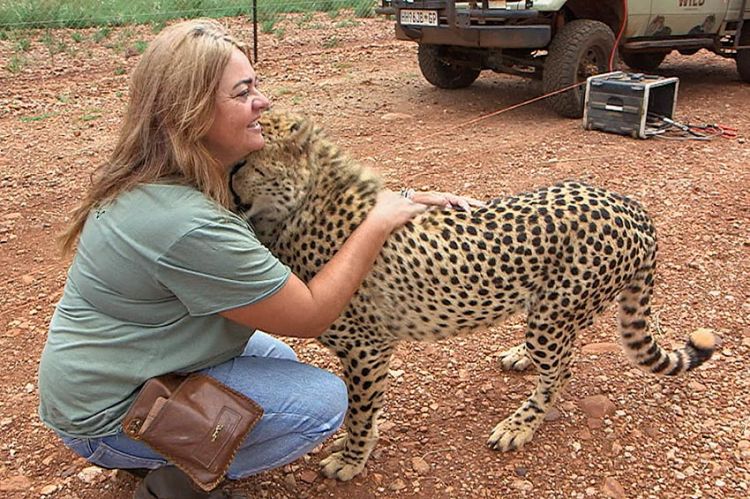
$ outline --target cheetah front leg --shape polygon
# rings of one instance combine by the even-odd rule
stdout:
[[[370,346],[336,351],[344,367],[344,377],[348,387],[349,407],[345,422],[346,434],[334,443],[335,452],[321,461],[322,473],[328,477],[346,481],[351,479],[363,470],[369,456],[378,441],[377,419],[382,407],[384,394],[387,384],[388,367],[393,347],[385,342]]]
[[[510,416],[496,426],[489,437],[488,444],[492,449],[506,451],[519,448],[532,439],[535,432],[541,424],[546,414],[553,405],[569,377],[572,352],[572,345],[575,334],[575,326],[570,323],[559,329],[554,327],[537,313],[529,313],[525,347],[527,357],[536,368],[539,374],[536,386],[530,397]]]

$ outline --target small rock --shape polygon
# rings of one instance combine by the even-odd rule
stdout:
[[[526,476],[528,472],[527,468],[523,466],[516,466],[514,470],[514,472],[517,476],[522,477]]]
[[[97,482],[101,478],[103,469],[96,466],[89,466],[80,471],[77,475],[78,478],[84,482],[89,484]]]
[[[25,476],[21,475],[17,475],[0,481],[0,491],[6,492],[17,491],[27,491],[31,485],[31,481]]]
[[[403,479],[398,478],[391,483],[388,488],[393,491],[398,491],[402,490],[406,488],[406,484]]]
[[[554,407],[549,410],[547,414],[545,415],[544,420],[548,422],[551,422],[559,420],[562,416],[561,412],[555,408]]]
[[[608,415],[613,414],[616,408],[614,404],[604,395],[597,395],[593,396],[587,397],[579,402],[579,405],[581,409],[587,416],[600,419]]]
[[[303,470],[300,474],[300,480],[308,484],[310,484],[314,483],[318,476],[318,475],[319,474],[312,470],[306,469],[308,470]]]
[[[389,370],[388,373],[391,376],[395,379],[396,379],[400,377],[404,374],[404,370]]]
[[[704,385],[696,381],[690,381],[688,384],[688,388],[695,392],[702,392],[706,391],[707,387]]]
[[[521,479],[514,479],[511,484],[511,488],[522,491],[529,491],[533,490],[533,485],[530,481]]]
[[[423,475],[428,473],[431,468],[429,464],[421,457],[413,457],[412,460],[412,466],[414,470],[418,473]]]
[[[60,473],[60,477],[62,478],[66,478],[71,476],[75,473],[77,469],[77,465],[73,464],[66,467],[62,469]]]
[[[33,283],[34,281],[34,277],[31,275],[27,274],[20,277],[21,281],[24,285],[29,285]]]
[[[606,477],[602,485],[602,491],[605,496],[612,499],[626,499],[626,495],[624,489],[620,483],[615,479],[611,477]]]
[[[58,486],[53,484],[52,485],[48,485],[43,487],[40,491],[41,496],[42,495],[48,495],[53,494],[56,490],[57,492]]]
[[[291,489],[295,489],[297,485],[296,480],[293,473],[290,473],[284,476],[284,482],[287,487]]]

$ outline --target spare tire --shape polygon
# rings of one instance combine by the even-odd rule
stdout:
[[[418,59],[420,70],[427,81],[438,88],[449,89],[455,89],[468,87],[476,80],[481,71],[469,66],[454,64],[446,57],[446,50],[445,46],[426,44],[419,44],[418,49]]]
[[[614,34],[606,24],[598,21],[584,19],[573,21],[562,27],[550,44],[543,71],[543,89],[546,94],[586,81],[587,77],[608,71],[610,54],[614,45]],[[564,92],[549,97],[549,105],[559,114],[565,117],[580,118],[583,114],[585,91],[585,84]]]

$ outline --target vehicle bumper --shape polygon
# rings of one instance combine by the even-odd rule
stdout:
[[[431,27],[425,26],[404,26],[396,23],[395,28],[396,38],[402,40],[411,40],[419,43],[488,48],[545,48],[551,40],[551,29],[549,25],[521,26],[474,26],[457,29],[446,26]]]

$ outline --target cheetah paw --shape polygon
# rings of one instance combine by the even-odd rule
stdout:
[[[333,442],[328,448],[331,452],[335,452],[344,450],[349,435],[345,434],[336,438]]]
[[[490,448],[494,450],[506,451],[519,449],[533,438],[534,432],[533,428],[526,426],[518,426],[517,424],[511,423],[506,420],[497,425],[493,430],[487,443]]]
[[[364,462],[356,464],[347,463],[343,457],[344,451],[333,453],[321,461],[321,471],[327,478],[335,478],[341,481],[348,481],[360,473],[364,468]]]
[[[504,370],[524,371],[532,364],[526,352],[525,344],[520,344],[501,353],[500,358],[501,365]]]

